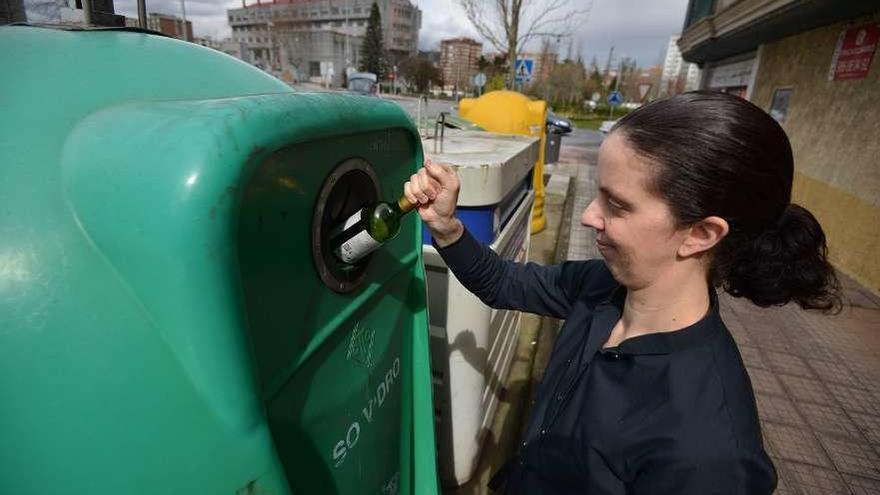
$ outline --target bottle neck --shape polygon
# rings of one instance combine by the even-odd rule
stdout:
[[[399,210],[401,214],[405,214],[415,209],[417,205],[410,202],[405,196],[401,196],[398,200],[394,206]]]

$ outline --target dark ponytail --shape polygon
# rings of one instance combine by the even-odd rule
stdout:
[[[709,276],[710,282],[736,297],[744,297],[763,307],[796,302],[803,308],[832,312],[841,309],[839,285],[833,268],[828,261],[825,235],[815,217],[803,207],[790,203],[793,174],[793,158],[788,138],[779,124],[761,109],[743,99],[722,93],[699,91],[681,94],[649,104],[621,119],[612,132],[620,132],[635,151],[658,165],[650,189],[666,200],[680,225],[692,224],[709,216],[720,216],[728,222],[730,231],[714,250]]]
[[[828,312],[839,310],[841,304],[838,296],[839,286],[833,268],[827,260],[827,248],[824,234],[818,222],[809,211],[796,204],[790,204],[784,211],[778,223],[738,249],[729,250],[725,256],[717,256],[715,268],[718,273],[727,275],[719,281],[727,292],[736,297],[746,297],[759,306],[765,307],[794,301],[806,309],[818,309]]]

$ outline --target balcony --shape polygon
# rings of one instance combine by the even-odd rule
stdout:
[[[700,20],[711,15],[714,12],[715,0],[692,0],[689,4],[684,27],[686,31],[691,26]]]
[[[760,45],[829,24],[874,12],[880,9],[880,0],[867,0],[855,2],[841,2],[837,0],[691,0],[688,6],[686,19],[682,35],[678,42],[683,57],[687,62],[700,63],[718,60],[756,49]]]

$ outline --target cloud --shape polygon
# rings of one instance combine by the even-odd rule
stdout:
[[[412,0],[422,11],[422,28],[419,34],[419,49],[424,50],[439,50],[440,40],[457,37],[469,37],[482,41],[477,32],[469,22],[463,9],[456,0]],[[484,41],[484,51],[487,45]]]
[[[571,39],[552,40],[552,46],[556,46],[563,56],[567,56],[571,44],[573,56],[580,54],[587,63],[595,56],[600,66],[605,66],[610,46],[615,46],[614,64],[622,56],[634,57],[640,66],[648,66],[661,62],[670,36],[679,34],[683,25],[688,0],[593,0],[587,21],[576,27]],[[411,0],[422,12],[422,28],[419,34],[419,48],[423,50],[437,50],[442,39],[464,36],[484,41],[484,51],[492,50],[491,45],[480,37],[469,21],[457,0]],[[222,38],[230,35],[226,10],[242,6],[240,0],[186,0],[187,19],[192,21],[195,35]],[[180,0],[147,0],[148,11],[180,16]],[[136,0],[115,0],[116,12],[136,18]],[[590,0],[570,0],[570,9],[577,10],[588,8]],[[494,0],[484,0],[488,9],[494,4]],[[524,0],[533,4],[543,0]]]
[[[680,33],[688,0],[592,0],[591,9],[589,0],[570,0],[569,9],[574,10],[590,10],[585,22],[575,28],[570,38],[552,39],[550,44],[567,57],[571,45],[571,56],[581,55],[587,63],[595,56],[602,67],[606,64],[610,46],[615,47],[613,64],[624,56],[635,58],[640,66],[648,66],[661,62],[670,37]],[[458,36],[469,36],[481,40],[457,0],[414,0],[423,11],[423,24],[419,44],[421,49],[439,49],[440,39]],[[494,0],[484,0],[488,10],[494,4]],[[492,50],[491,45],[484,40],[484,51]],[[526,0],[534,5],[542,0]],[[537,50],[537,41],[529,49]]]
[[[649,66],[661,62],[670,37],[679,34],[683,26],[687,0],[595,0],[588,22],[575,32],[576,46],[587,63],[595,55],[601,67],[605,65],[610,47],[615,46],[615,59],[624,56],[635,58],[640,66]]]

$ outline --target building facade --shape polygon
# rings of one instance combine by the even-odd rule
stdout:
[[[683,91],[693,90],[699,88],[701,73],[700,69],[696,64],[685,62],[683,59],[677,43],[680,36],[672,36],[668,43],[664,60],[662,74],[660,82],[660,94],[665,95],[674,94]]]
[[[75,26],[81,26],[86,23],[81,0],[26,0],[20,3],[13,0],[0,0],[0,4],[5,1],[10,15],[21,21],[36,24],[57,24]],[[113,0],[93,0],[91,7],[91,26],[120,27],[126,25],[124,16],[115,14]],[[20,7],[24,8],[24,19],[20,19],[22,14]]]
[[[880,5],[876,2],[834,2],[830,0],[741,0],[737,2],[691,0],[684,30],[679,45],[686,60],[702,64],[705,72],[703,87],[738,94],[764,109],[780,122],[791,140],[795,163],[793,202],[803,205],[817,217],[826,233],[830,258],[836,268],[880,293],[880,180],[880,126],[880,70],[875,54],[880,36]]]
[[[479,69],[479,59],[482,53],[482,43],[472,39],[465,37],[441,40],[440,61],[440,69],[444,87],[448,89],[462,91],[472,86],[472,79]]]
[[[159,13],[149,13],[147,16],[147,28],[151,30],[156,31],[171,37],[186,41],[190,41],[194,40],[192,28],[192,22],[187,20],[185,23],[185,31],[184,28],[184,20],[180,17]]]
[[[229,38],[218,40],[207,38],[194,38],[193,42],[200,45],[219,51],[236,58],[241,59],[242,57],[243,48],[241,43]]]
[[[368,21],[373,0],[277,0],[271,3],[259,2],[226,11],[233,39],[243,45],[243,59],[257,65],[295,71],[299,79],[312,77],[314,67],[323,66],[326,72],[332,65],[332,85],[341,85],[345,69],[356,68],[359,63],[361,46]],[[408,0],[377,0],[382,22],[383,41],[392,65],[417,53],[418,35],[421,25],[421,10]]]

